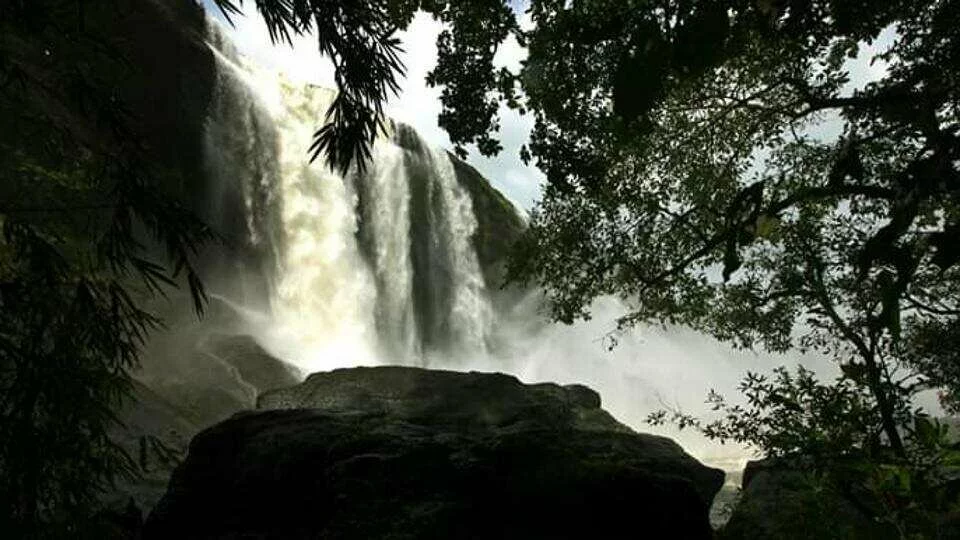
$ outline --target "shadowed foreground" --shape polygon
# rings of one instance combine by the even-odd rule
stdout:
[[[268,393],[259,400],[262,411],[238,415],[199,434],[192,443],[187,461],[176,470],[167,492],[146,523],[145,538],[511,538],[638,537],[711,538],[708,506],[722,482],[723,472],[703,466],[669,439],[633,433],[600,409],[599,395],[581,386],[524,385],[509,375],[428,371],[414,368],[385,367],[348,369],[314,375],[297,387]]]

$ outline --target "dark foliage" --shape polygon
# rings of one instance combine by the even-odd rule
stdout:
[[[960,414],[960,319],[954,316],[948,319],[927,318],[911,327],[905,349],[905,358],[930,380],[931,385],[942,389],[939,394],[941,405],[952,414]]]
[[[322,126],[315,132],[311,160],[324,155],[329,166],[345,173],[352,163],[362,169],[369,158],[373,142],[384,126],[383,104],[390,95],[396,94],[399,88],[397,78],[404,73],[399,40],[392,34],[408,25],[417,8],[417,2],[392,1],[344,2],[325,0],[257,0],[256,9],[263,18],[273,41],[290,43],[294,36],[314,34],[317,38],[319,52],[333,60],[338,93],[325,118],[317,120]],[[242,0],[215,0],[228,20],[241,14]]]
[[[435,0],[381,0],[362,2],[342,2],[335,0],[257,0],[252,3],[265,22],[273,42],[290,42],[293,36],[313,34],[317,39],[319,52],[333,61],[338,95],[314,136],[312,160],[324,155],[329,166],[345,172],[352,164],[362,168],[370,157],[371,145],[384,126],[383,103],[399,89],[397,78],[403,76],[402,47],[395,33],[409,25],[419,8],[449,25],[438,37],[438,65],[427,79],[430,84],[444,86],[440,100],[447,105],[438,122],[450,133],[458,155],[465,157],[463,144],[476,143],[483,155],[494,155],[502,148],[490,133],[499,130],[498,107],[500,98],[514,103],[515,76],[504,69],[495,70],[493,60],[498,47],[509,34],[519,32],[513,10],[502,0],[463,2]],[[240,15],[244,0],[215,0],[228,20]]]
[[[150,298],[181,282],[190,290],[198,314],[206,298],[192,261],[202,243],[212,240],[211,232],[161,188],[164,171],[153,165],[117,92],[121,82],[134,69],[107,36],[119,3],[82,3],[60,0],[0,3],[0,117],[5,121],[0,140],[0,459],[0,531],[15,538],[104,538],[106,534],[92,518],[99,493],[122,475],[138,474],[137,463],[107,436],[116,421],[113,411],[131,391],[130,370],[136,366],[138,352],[148,333],[161,322],[141,306]]]
[[[536,161],[550,183],[512,268],[514,278],[546,286],[554,318],[568,322],[587,315],[593,298],[610,294],[624,298],[633,308],[622,320],[623,327],[647,321],[689,325],[741,346],[783,351],[796,347],[835,356],[849,379],[871,390],[890,445],[903,451],[894,416],[905,371],[904,337],[914,325],[955,315],[958,305],[957,217],[960,206],[960,114],[956,66],[960,65],[960,3],[950,0],[862,2],[608,1],[572,2],[533,1],[528,10],[533,26],[515,33],[529,48],[529,57],[515,79],[519,86],[504,103],[532,112],[536,122],[526,156]],[[851,90],[848,61],[880,37],[873,59],[887,68],[875,80]],[[433,81],[456,86],[460,80],[484,80],[487,95],[500,95],[491,78],[454,69]],[[479,111],[474,102],[446,101],[444,114],[453,117]],[[490,129],[452,134],[454,142],[468,142]],[[828,132],[829,121],[841,127],[838,134]]]

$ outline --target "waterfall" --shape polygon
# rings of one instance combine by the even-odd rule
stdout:
[[[206,160],[215,188],[211,190],[215,222],[234,236],[242,233],[244,245],[256,248],[269,279],[269,303],[262,307],[271,322],[259,338],[269,350],[308,371],[375,363],[428,364],[435,358],[484,355],[491,330],[492,315],[483,275],[474,246],[477,223],[471,199],[459,181],[450,155],[428,145],[406,126],[394,125],[374,143],[372,160],[363,173],[353,169],[343,176],[319,160],[312,164],[307,159],[312,137],[336,94],[331,90],[291,83],[282,76],[245,64],[212,22],[211,35],[218,70],[216,94],[207,124]]]
[[[492,315],[483,278],[472,241],[477,225],[469,196],[458,183],[451,158],[447,153],[430,149],[426,156],[431,170],[436,172],[436,181],[429,185],[431,198],[435,198],[437,203],[432,206],[430,234],[431,247],[444,275],[443,281],[450,286],[447,310],[450,314],[434,331],[439,335],[444,335],[451,345],[453,353],[485,353]]]
[[[331,90],[291,83],[279,75],[245,64],[222,38],[212,39],[218,70],[216,95],[207,124],[206,159],[211,174],[210,205],[218,213],[212,221],[248,246],[257,258],[243,271],[264,274],[269,300],[253,306],[244,299],[215,289],[248,318],[255,338],[271,353],[311,372],[368,364],[407,364],[449,369],[508,372],[527,382],[583,383],[602,393],[605,409],[635,429],[672,436],[699,459],[730,470],[739,469],[748,455],[737,445],[719,446],[692,432],[644,425],[645,414],[663,406],[681,408],[693,414],[711,414],[702,404],[710,387],[736,398],[736,385],[746,369],[762,372],[779,363],[796,364],[798,357],[776,359],[732,350],[704,336],[687,331],[641,328],[622,337],[619,348],[607,352],[603,339],[626,308],[613,298],[600,299],[593,307],[594,319],[571,326],[543,325],[536,311],[536,291],[494,314],[475,244],[479,221],[471,197],[458,177],[457,164],[447,152],[430,146],[409,126],[392,123],[372,148],[373,157],[365,171],[333,172],[321,161],[308,163],[308,147],[334,96]],[[210,35],[219,36],[219,27],[212,22]]]
[[[422,357],[422,344],[418,333],[415,315],[413,291],[414,277],[410,251],[410,192],[405,169],[406,156],[402,149],[391,142],[380,140],[374,146],[367,174],[356,185],[363,201],[361,215],[361,242],[373,269],[378,296],[375,308],[376,327],[383,356],[401,359],[417,359]]]
[[[317,118],[322,118],[333,97],[330,92],[280,81],[283,103],[275,118],[281,142],[279,157],[282,238],[284,244],[277,265],[278,278],[271,305],[276,324],[299,349],[292,354],[294,361],[305,368],[314,369],[329,361],[368,364],[375,361],[374,308],[377,299],[373,276],[362,256],[357,242],[358,222],[356,214],[357,196],[350,183],[321,163],[310,164],[306,158]]]
[[[277,194],[273,187],[281,181],[276,165],[280,144],[276,127],[269,112],[252,88],[252,69],[245,65],[229,40],[219,32],[219,27],[211,26],[212,48],[217,64],[214,94],[205,127],[204,148],[205,165],[208,181],[206,186],[195,186],[198,190],[205,191],[205,217],[223,237],[233,256],[219,259],[216,280],[222,287],[229,281],[230,294],[242,303],[251,303],[254,297],[260,297],[274,274],[272,265],[259,263],[275,259],[281,242],[277,234],[279,227],[275,222],[279,215]],[[238,268],[237,262],[242,259],[248,268]]]

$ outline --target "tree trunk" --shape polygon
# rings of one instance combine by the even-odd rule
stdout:
[[[882,427],[889,440],[890,446],[898,457],[905,457],[906,451],[894,417],[894,404],[890,401],[890,397],[883,387],[880,368],[872,354],[864,356],[867,371],[868,383],[869,388],[876,398],[881,418]]]

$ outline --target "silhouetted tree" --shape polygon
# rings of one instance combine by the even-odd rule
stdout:
[[[205,293],[190,260],[212,233],[162,189],[158,169],[145,151],[118,94],[118,78],[127,70],[122,53],[92,22],[112,21],[113,2],[88,3],[58,0],[0,2],[0,305],[0,535],[9,538],[53,538],[106,537],[89,529],[97,495],[118,477],[137,473],[136,463],[107,436],[115,420],[114,411],[131,393],[130,370],[136,366],[140,345],[161,322],[143,307],[146,301],[182,280],[192,293],[197,312],[202,310]]]
[[[457,143],[475,142],[486,155],[493,155],[502,148],[487,132],[497,129],[498,101],[487,89],[513,80],[508,72],[495,72],[493,58],[499,46],[510,34],[519,32],[513,9],[503,0],[481,0],[470,2],[431,0],[378,0],[362,2],[344,2],[333,0],[256,0],[248,2],[264,20],[272,41],[289,44],[293,36],[312,35],[316,38],[319,52],[333,61],[338,94],[314,136],[312,160],[323,154],[329,166],[345,171],[353,163],[362,168],[369,157],[372,143],[383,127],[383,103],[400,89],[396,78],[404,76],[401,44],[394,34],[409,26],[418,10],[423,10],[449,25],[438,37],[439,56],[437,67],[427,80],[434,84],[444,84],[443,100],[470,104],[454,114],[445,111],[439,121]],[[244,0],[214,0],[228,20],[243,13]],[[458,155],[465,156],[463,148],[458,144]]]
[[[871,390],[884,433],[897,453],[904,451],[894,414],[902,397],[922,384],[904,386],[894,373],[906,356],[903,336],[932,320],[956,319],[960,253],[957,66],[960,1],[760,1],[746,0],[530,1],[525,28],[507,2],[381,1],[359,5],[325,1],[254,2],[275,40],[288,40],[293,33],[315,32],[320,50],[334,58],[340,94],[314,144],[337,167],[367,155],[386,99],[403,69],[392,32],[408,25],[418,7],[447,23],[438,40],[438,62],[427,81],[443,87],[440,121],[463,156],[463,145],[475,144],[484,155],[498,152],[499,105],[534,114],[535,126],[529,147],[521,151],[546,174],[549,184],[511,271],[514,279],[534,282],[546,288],[555,319],[568,322],[586,315],[591,301],[599,295],[618,294],[632,305],[621,326],[652,320],[687,325],[742,346],[781,351],[796,347],[835,355],[849,378]],[[886,67],[882,75],[861,88],[849,89],[848,59],[886,32],[874,61]],[[495,67],[493,56],[508,35],[527,47],[530,54],[519,73]],[[913,365],[931,376],[931,356],[913,356]],[[217,0],[227,14],[238,11],[234,0]],[[827,119],[840,127],[836,135],[821,127]]]
[[[514,31],[530,52],[519,74],[494,71],[479,75],[441,62],[432,79],[445,85],[443,118],[459,126],[449,130],[455,143],[468,143],[491,132],[491,125],[469,120],[478,108],[471,95],[495,96],[534,115],[535,125],[527,156],[534,160],[550,181],[513,268],[513,277],[545,286],[555,318],[568,322],[588,314],[590,302],[599,295],[620,295],[632,306],[621,325],[655,321],[687,325],[743,346],[783,351],[796,347],[836,356],[848,378],[870,389],[885,436],[896,453],[904,453],[895,410],[917,380],[903,383],[895,370],[906,358],[904,337],[929,320],[955,320],[958,308],[960,205],[957,68],[960,64],[960,1],[658,1],[612,2],[598,0],[575,2],[532,1],[529,6],[530,28]],[[883,34],[874,60],[886,68],[866,86],[850,89],[847,61]]]

